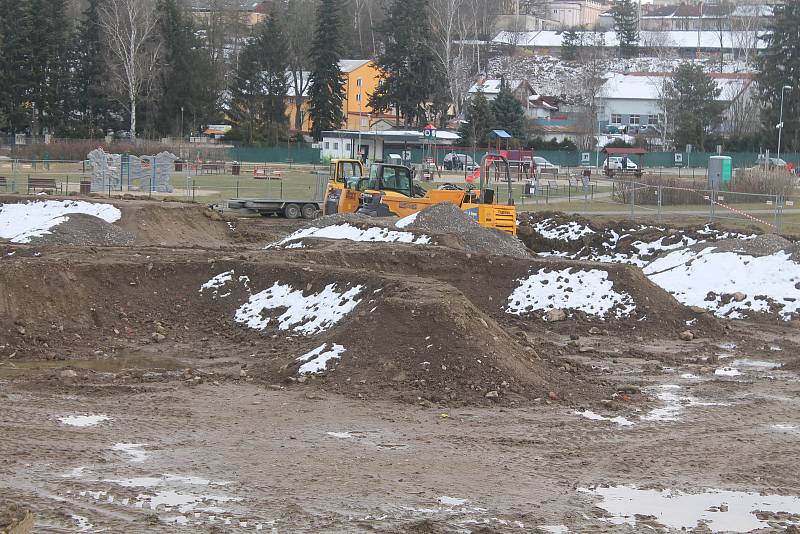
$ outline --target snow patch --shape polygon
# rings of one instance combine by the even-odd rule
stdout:
[[[58,418],[61,423],[68,426],[81,427],[90,427],[95,426],[105,421],[111,420],[107,415],[71,415]]]
[[[567,242],[581,240],[584,236],[593,234],[596,232],[589,227],[580,224],[574,221],[564,224],[556,225],[552,219],[544,219],[538,223],[533,227],[536,232],[546,239],[562,241]]]
[[[606,316],[612,313],[618,318],[630,315],[636,308],[632,298],[627,293],[614,291],[612,281],[608,279],[608,272],[598,269],[572,272],[572,268],[558,271],[549,271],[542,269],[527,278],[518,279],[519,285],[508,298],[507,313],[520,316],[534,311],[552,309],[563,309],[580,310],[590,315],[599,316]]]
[[[446,496],[438,497],[438,503],[441,505],[454,507],[458,506],[462,506],[466,504],[467,500],[463,499]]]
[[[264,316],[267,310],[283,309],[287,310],[277,318],[279,330],[290,330],[307,335],[314,335],[328,330],[356,307],[361,301],[358,296],[364,288],[359,285],[339,292],[336,284],[329,284],[322,292],[304,295],[302,291],[293,289],[290,285],[276,282],[272,287],[251,296],[248,301],[235,312],[235,322],[246,324],[251,329],[264,330],[272,319]]]
[[[299,230],[281,240],[266,246],[267,249],[283,247],[288,244],[307,238],[320,238],[361,242],[384,242],[405,243],[419,245],[430,244],[431,238],[426,235],[417,236],[415,233],[396,231],[380,227],[372,227],[364,229],[345,223],[319,228],[311,227]]]
[[[89,522],[87,518],[82,516],[74,514],[70,516],[72,520],[76,522],[77,532],[88,532],[93,529],[93,525]]]
[[[395,223],[395,227],[403,229],[415,222],[420,212],[416,212],[399,220]]]
[[[717,376],[740,376],[741,372],[737,369],[730,367],[725,367],[716,369],[714,374]]]
[[[111,450],[118,452],[122,452],[129,455],[131,457],[130,461],[136,463],[141,463],[148,457],[148,453],[141,449],[147,444],[125,443],[116,443]]]
[[[299,375],[313,374],[317,374],[325,371],[329,361],[335,359],[340,359],[342,354],[346,350],[343,346],[336,344],[332,344],[330,349],[326,350],[328,344],[326,343],[298,358],[297,361],[305,362],[300,367],[298,371]]]
[[[62,201],[53,201],[47,200],[13,204],[0,204],[0,238],[9,240],[14,243],[28,243],[34,238],[52,233],[51,229],[67,221],[69,215],[80,214],[93,216],[101,219],[108,223],[113,223],[119,220],[122,215],[121,211],[112,205],[108,204],[66,200]]]
[[[578,415],[590,420],[599,421],[608,421],[624,427],[635,425],[633,422],[622,416],[610,417],[603,416],[594,412],[590,410],[586,410],[584,411],[574,411],[573,414]]]

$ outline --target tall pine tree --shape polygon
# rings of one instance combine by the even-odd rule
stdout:
[[[376,60],[384,77],[374,94],[370,96],[370,106],[377,111],[388,111],[394,108],[408,125],[421,125],[429,120],[427,106],[438,95],[443,95],[442,86],[447,87],[447,79],[442,75],[443,66],[436,60],[430,40],[431,30],[429,17],[428,0],[394,0],[390,6],[387,18],[380,27],[380,31],[385,37],[384,50]],[[436,106],[441,108],[441,102]]]
[[[482,147],[487,145],[489,132],[495,127],[495,118],[490,105],[484,93],[480,91],[473,95],[466,109],[465,116],[466,122],[462,124],[459,130],[459,134],[461,138],[461,143],[467,146],[473,146]]]
[[[573,29],[567,29],[562,35],[562,40],[561,55],[562,59],[569,61],[573,61],[578,58],[579,50],[581,43],[581,35]]]
[[[270,16],[256,28],[256,34],[240,55],[236,82],[233,92],[230,115],[235,127],[230,137],[239,138],[249,144],[264,143],[274,146],[286,135],[288,124],[285,101],[288,90],[287,69],[287,51],[285,38],[276,17]]]
[[[782,151],[800,151],[800,46],[800,0],[788,0],[784,3],[775,5],[770,24],[763,38],[767,47],[760,53],[758,85],[763,103],[762,113],[763,141],[772,146],[776,146],[778,134],[777,126],[781,120],[780,113],[781,94],[783,91],[784,103],[782,145]],[[791,90],[783,90],[785,86],[791,87]]]
[[[190,14],[185,12],[177,0],[159,0],[159,28],[163,42],[163,56],[164,64],[160,72],[161,84],[161,93],[158,103],[157,130],[164,134],[176,134],[183,135],[187,130],[191,131],[211,119],[215,111],[216,97],[214,90],[215,80],[212,66],[195,31]]]
[[[524,135],[524,109],[521,104],[514,95],[508,83],[502,78],[499,94],[491,104],[492,111],[494,115],[496,127],[504,130],[520,141]]]
[[[29,95],[34,134],[53,133],[63,125],[65,120],[65,106],[68,100],[68,63],[69,39],[65,0],[29,0],[31,25],[31,32],[29,39],[31,56],[28,68],[30,88]]]
[[[682,63],[674,73],[672,78],[666,85],[665,89],[667,105],[669,113],[674,119],[675,130],[674,137],[676,146],[680,148],[690,143],[699,150],[703,150],[707,136],[720,124],[723,110],[721,105],[717,100],[721,93],[715,81],[705,73],[702,66],[689,63]]]
[[[343,107],[344,99],[344,82],[339,63],[342,57],[343,0],[321,0],[317,10],[317,23],[311,53],[311,65],[309,97],[310,101],[309,113],[312,124],[312,136],[319,141],[323,131],[340,129],[345,119]]]
[[[614,23],[614,29],[617,35],[621,57],[626,58],[637,57],[638,51],[640,37],[639,32],[639,17],[637,4],[632,0],[615,0],[611,11]]]
[[[32,17],[29,3],[16,0],[0,0],[0,37],[2,41],[0,76],[0,110],[6,121],[5,128],[10,134],[30,131],[33,122],[28,106],[32,96],[32,76],[30,70],[33,55],[31,42],[32,28]]]

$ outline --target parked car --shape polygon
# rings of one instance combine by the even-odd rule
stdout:
[[[443,160],[443,166],[445,170],[464,170],[466,165],[466,170],[471,171],[476,169],[477,167],[473,158],[465,154],[459,154],[451,152],[451,153],[446,154]]]
[[[769,159],[768,168],[772,169],[775,168],[784,168],[787,166],[787,162],[782,159],[771,157]],[[762,155],[757,158],[756,162],[755,167],[764,167],[766,163],[766,156]]]
[[[546,174],[558,174],[560,170],[559,166],[553,164],[546,159],[542,157],[538,156],[534,156],[533,159],[537,172],[543,172]]]
[[[629,157],[623,168],[623,161],[624,157],[620,156],[613,156],[606,159],[603,164],[603,168],[606,170],[638,170],[638,167]]]

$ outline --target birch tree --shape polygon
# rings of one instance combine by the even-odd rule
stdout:
[[[136,109],[140,98],[155,78],[153,71],[158,62],[161,44],[154,38],[157,26],[156,7],[154,0],[106,0],[98,7],[99,23],[106,38],[109,70],[112,76],[112,80],[126,100],[130,115],[130,130],[131,140],[136,138]]]

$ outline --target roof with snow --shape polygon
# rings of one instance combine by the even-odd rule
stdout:
[[[368,59],[366,60],[340,60],[339,63],[340,70],[344,73],[348,73],[353,71],[371,62]]]
[[[502,79],[488,79],[481,82],[476,83],[467,91],[471,94],[475,94],[479,91],[487,95],[497,95],[500,91],[502,83]],[[516,91],[522,84],[527,82],[525,80],[517,79],[515,80],[506,80],[512,91]]]
[[[735,31],[720,32],[716,31],[640,31],[640,43],[658,43],[658,47],[685,49],[718,49],[749,48],[754,46],[761,49],[766,48],[766,43],[758,38],[767,32]],[[520,47],[543,48],[561,48],[563,39],[563,31],[543,30],[531,32],[500,32],[493,40],[493,44],[515,45]],[[613,30],[604,32],[577,32],[581,34],[602,36],[606,47],[612,48],[620,46],[617,35]]]
[[[658,100],[662,98],[664,85],[669,79],[670,75],[664,74],[640,73],[609,73],[600,98],[608,100]],[[728,102],[733,100],[753,82],[751,78],[733,74],[726,78],[721,73],[713,76],[717,85],[722,91],[717,100],[723,102]]]
[[[366,138],[375,138],[384,139],[388,141],[397,141],[401,142],[405,140],[412,141],[422,141],[426,139],[423,131],[409,130],[385,130],[373,131],[336,130],[338,131],[326,131],[322,133],[323,137],[334,138],[353,138],[357,137]],[[457,133],[443,130],[433,130],[433,138],[442,141],[455,141],[461,138]]]

